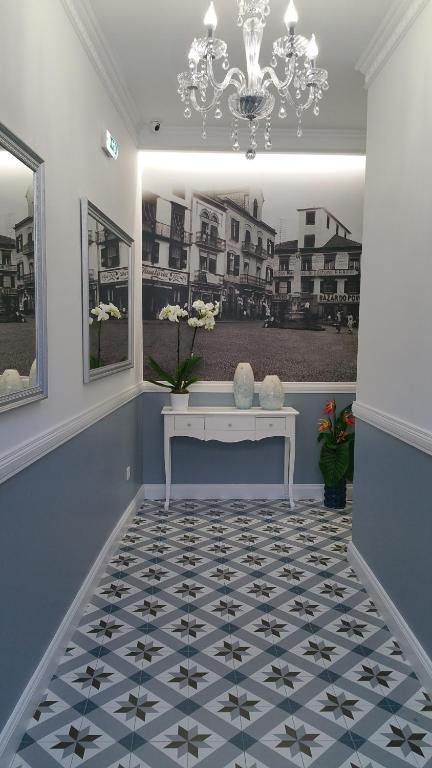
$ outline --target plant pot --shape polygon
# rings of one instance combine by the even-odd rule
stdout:
[[[345,509],[346,505],[346,487],[347,483],[345,478],[337,485],[332,487],[325,485],[324,488],[324,507],[331,509]]]
[[[171,403],[171,407],[175,410],[183,410],[188,408],[189,400],[189,393],[175,394],[177,393],[170,393]]]

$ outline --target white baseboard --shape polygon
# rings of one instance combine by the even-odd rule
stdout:
[[[172,500],[191,499],[197,500],[216,499],[222,500],[235,499],[270,499],[281,499],[285,496],[283,484],[172,484],[171,489],[171,496]],[[305,499],[321,500],[323,496],[323,486],[319,484],[296,484],[294,488],[294,498],[298,500]],[[144,498],[151,500],[165,499],[165,486],[161,484],[144,484],[143,489]]]
[[[77,626],[87,603],[97,585],[103,571],[112,555],[123,532],[143,497],[142,486],[130,503],[106,541],[56,632],[42,658],[17,703],[0,735],[0,766],[8,766],[19,744],[40,697],[44,692],[63,654],[65,649]]]
[[[427,692],[432,690],[432,660],[426,652],[378,579],[353,543],[348,545],[348,557],[349,561],[381,612],[384,619],[400,645],[407,659]]]

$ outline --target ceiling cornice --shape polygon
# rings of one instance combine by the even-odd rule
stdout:
[[[298,139],[296,127],[287,129],[276,128],[272,129],[272,137],[273,151],[278,152],[354,154],[365,154],[366,148],[366,131],[362,129],[304,129],[302,138]],[[204,142],[201,138],[201,129],[199,125],[190,123],[186,126],[166,126],[162,124],[160,132],[153,134],[147,126],[141,130],[138,137],[139,148],[145,150],[216,151],[230,151],[230,128],[225,126],[208,126],[208,139]],[[240,134],[240,141],[242,148],[247,149],[247,137]]]
[[[389,11],[385,16],[368,46],[357,62],[356,67],[365,77],[365,84],[367,89],[389,59],[392,53],[406,34],[415,20],[430,0],[400,0],[397,6]]]
[[[100,78],[104,87],[124,122],[134,142],[137,143],[137,127],[140,122],[140,117],[131,94],[127,87],[111,54],[104,35],[89,3],[84,4],[81,0],[61,0],[65,10],[77,34],[84,49],[88,55],[93,66]]]

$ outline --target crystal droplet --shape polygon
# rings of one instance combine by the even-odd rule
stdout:
[[[315,116],[318,116],[320,111],[319,105],[316,103],[313,110]]]
[[[297,89],[296,94],[296,99],[300,99],[301,97],[301,93],[299,89]]]
[[[192,114],[190,107],[186,107],[184,110],[184,116],[186,119],[190,119]]]
[[[280,119],[285,119],[287,115],[287,113],[285,107],[282,105],[281,104],[278,115]]]
[[[297,131],[297,135],[300,139],[302,137],[303,133],[303,131],[301,125],[299,125]]]
[[[272,143],[269,138],[268,140],[265,141],[265,150],[270,151],[272,148]]]
[[[240,14],[237,19],[237,26],[240,27],[243,25],[243,18]]]
[[[222,64],[222,67],[226,72],[229,68],[229,60],[225,58]]]
[[[270,64],[273,68],[277,66],[277,60],[275,55],[273,55],[271,59]]]
[[[220,107],[217,107],[214,114],[215,119],[221,119],[222,117],[222,109],[221,111]]]
[[[202,140],[206,140],[207,136],[207,133],[204,129],[201,134],[201,136]]]
[[[240,145],[237,139],[236,142],[235,140],[232,146],[232,149],[235,151],[239,151],[240,149]]]
[[[251,148],[249,148],[246,153],[246,157],[248,160],[252,160],[256,157],[256,153],[255,149]]]

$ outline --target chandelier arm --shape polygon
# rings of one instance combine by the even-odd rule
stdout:
[[[309,95],[307,100],[303,106],[302,104],[302,111],[305,111],[309,109],[312,105],[314,101],[315,96],[314,92],[314,88],[311,86],[309,89]]]
[[[287,90],[292,82],[295,70],[295,61],[294,56],[290,61],[290,63],[286,79],[282,81],[277,75],[273,67],[267,66],[262,70],[263,80],[263,86],[266,87],[271,81],[279,92]]]
[[[213,97],[210,103],[201,105],[198,102],[196,96],[196,89],[190,89],[190,101],[194,109],[201,114],[205,114],[212,110],[215,106],[222,95],[222,90],[214,89]]]
[[[246,86],[246,79],[244,73],[239,68],[235,67],[230,69],[222,82],[218,82],[215,77],[213,67],[213,61],[211,56],[207,56],[207,74],[210,82],[214,89],[222,92],[231,84],[235,86],[238,90]],[[235,78],[236,74],[239,77],[238,82]]]

